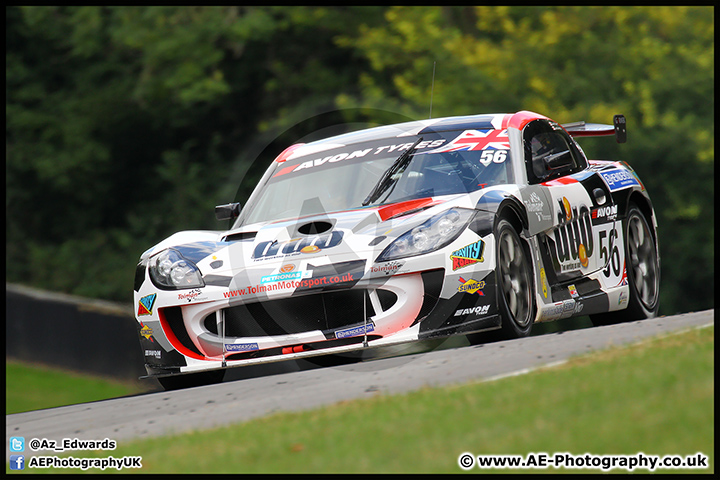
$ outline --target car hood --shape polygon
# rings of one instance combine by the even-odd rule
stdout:
[[[419,199],[388,205],[310,216],[291,220],[252,224],[227,231],[182,231],[161,242],[143,254],[143,261],[167,248],[173,248],[200,269],[206,287],[216,286],[233,291],[242,291],[248,287],[271,286],[283,281],[295,282],[295,292],[300,293],[307,287],[337,288],[351,286],[361,278],[399,273],[397,264],[394,268],[380,268],[374,260],[399,236],[437,214],[451,207],[475,208],[475,195],[464,195]],[[258,293],[266,293],[268,288],[258,287]]]

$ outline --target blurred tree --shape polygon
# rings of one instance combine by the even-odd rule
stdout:
[[[581,143],[590,157],[628,160],[644,181],[654,201],[658,217],[662,265],[662,314],[712,307],[714,300],[714,183],[714,9],[710,7],[519,7],[442,8],[438,7],[394,7],[387,10],[384,25],[360,27],[358,36],[343,35],[337,43],[364,52],[373,68],[362,75],[363,104],[376,105],[388,98],[417,118],[424,117],[430,96],[432,61],[437,60],[432,116],[531,110],[548,115],[561,123],[579,120],[609,124],[613,114],[622,113],[628,118],[629,142],[620,146],[607,139],[587,139]]]
[[[626,159],[643,178],[658,211],[663,273],[661,314],[712,307],[714,290],[713,166],[714,162],[714,8],[701,7],[88,7],[6,7],[6,147],[7,279],[56,290],[128,301],[134,263],[141,251],[179,229],[219,229],[212,216],[212,205],[245,199],[269,160],[286,146],[309,133],[340,122],[388,122],[387,111],[413,118],[428,118],[433,97],[432,117],[488,112],[539,111],[562,123],[578,120],[607,123],[615,112],[627,115],[630,141],[620,146],[607,139],[586,139],[582,145],[591,158]],[[434,61],[437,73],[431,93]]]
[[[361,22],[372,23],[380,8],[192,7],[8,7],[6,21],[6,145],[7,279],[56,290],[127,301],[131,298],[132,266],[142,251],[178,229],[220,228],[213,218],[213,205],[233,200],[242,174],[247,180],[238,195],[241,199],[248,194],[266,164],[237,169],[237,158],[252,162],[242,151],[263,152],[279,133],[317,111],[329,110],[335,103],[329,92],[357,95],[354,79],[366,68],[364,60],[333,44],[336,34],[351,32]],[[267,149],[268,162],[287,145],[278,145]],[[108,273],[89,276],[102,264]],[[307,129],[322,127],[308,123]]]

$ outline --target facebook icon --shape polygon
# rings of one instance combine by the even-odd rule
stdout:
[[[24,470],[24,456],[22,455],[11,455],[10,458],[10,469],[13,470]]]

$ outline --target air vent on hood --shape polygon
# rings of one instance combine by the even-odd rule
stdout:
[[[225,241],[229,242],[232,241],[253,240],[256,236],[258,232],[241,232],[237,233],[231,234],[224,238],[224,242]]]
[[[304,235],[309,235],[320,234],[329,231],[333,228],[333,224],[329,222],[325,221],[313,221],[300,226],[298,229],[298,232]]]

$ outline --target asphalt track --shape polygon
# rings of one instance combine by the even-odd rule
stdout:
[[[610,347],[635,343],[650,337],[714,324],[714,309],[616,325],[550,333],[521,339],[470,346],[463,336],[443,342],[426,342],[411,348],[427,350],[422,353],[400,348],[383,354],[397,356],[323,368],[291,362],[283,362],[260,367],[229,370],[222,384],[168,392],[157,392],[135,396],[16,414],[6,415],[6,461],[9,460],[9,438],[15,436],[26,438],[25,456],[39,454],[28,449],[31,439],[50,439],[60,443],[63,439],[100,440],[108,438],[119,442],[204,429],[236,423],[282,411],[300,411],[348,400],[382,394],[395,394],[424,388],[487,380],[524,373],[533,369],[563,362],[571,357]]]

